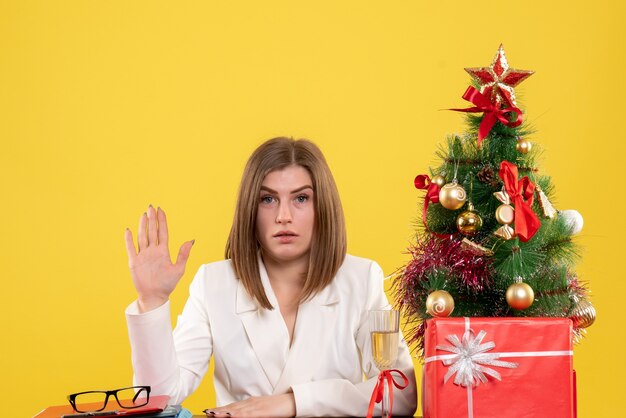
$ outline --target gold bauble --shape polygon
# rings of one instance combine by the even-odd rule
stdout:
[[[447,291],[443,290],[438,290],[429,294],[426,301],[426,312],[434,317],[447,317],[453,312],[454,308],[454,299]]]
[[[441,189],[439,193],[439,203],[447,209],[452,210],[456,210],[461,208],[465,203],[467,196],[465,189],[454,180],[453,182],[444,185]]]
[[[532,148],[532,143],[529,141],[520,138],[517,143],[516,146],[516,150],[522,154],[527,154]]]
[[[468,210],[461,213],[457,218],[456,222],[457,228],[463,235],[468,236],[473,236],[481,229],[482,225],[482,219],[479,214],[475,212],[472,204],[470,202]]]
[[[443,175],[436,175],[431,179],[431,183],[435,184],[440,187],[439,188],[443,187],[446,183],[446,181]]]
[[[507,204],[503,204],[496,209],[495,216],[499,224],[504,225],[512,223],[514,220],[514,208]]]
[[[571,314],[570,318],[573,322],[574,328],[587,328],[595,322],[596,316],[596,311],[592,304],[587,300],[580,300],[576,305]]]
[[[506,292],[506,300],[509,306],[514,309],[518,310],[522,310],[526,309],[531,306],[534,301],[534,292],[532,288],[527,284],[521,281],[521,279],[517,279],[515,283],[509,286]]]

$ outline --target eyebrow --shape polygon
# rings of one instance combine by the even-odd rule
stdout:
[[[306,189],[311,189],[313,192],[313,189],[311,185],[305,185],[303,186],[298,188],[290,192],[290,194],[294,194]],[[261,186],[261,191],[266,191],[271,193],[278,194],[278,192],[270,188],[265,186]]]

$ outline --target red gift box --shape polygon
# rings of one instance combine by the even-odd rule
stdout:
[[[426,321],[422,405],[424,418],[485,418],[490,417],[567,418],[576,417],[574,372],[572,366],[572,321],[566,318],[434,318]]]

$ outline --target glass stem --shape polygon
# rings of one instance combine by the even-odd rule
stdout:
[[[391,418],[391,417],[389,409],[390,403],[389,394],[389,390],[388,385],[386,380],[384,381],[383,382],[383,394],[381,406],[382,410],[382,418]]]

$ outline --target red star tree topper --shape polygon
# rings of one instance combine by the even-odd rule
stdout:
[[[481,86],[480,92],[485,96],[490,99],[493,104],[499,105],[503,103],[507,107],[516,107],[514,89],[517,85],[534,73],[534,71],[524,70],[517,70],[509,67],[505,54],[503,46],[501,44],[490,67],[464,68]]]

